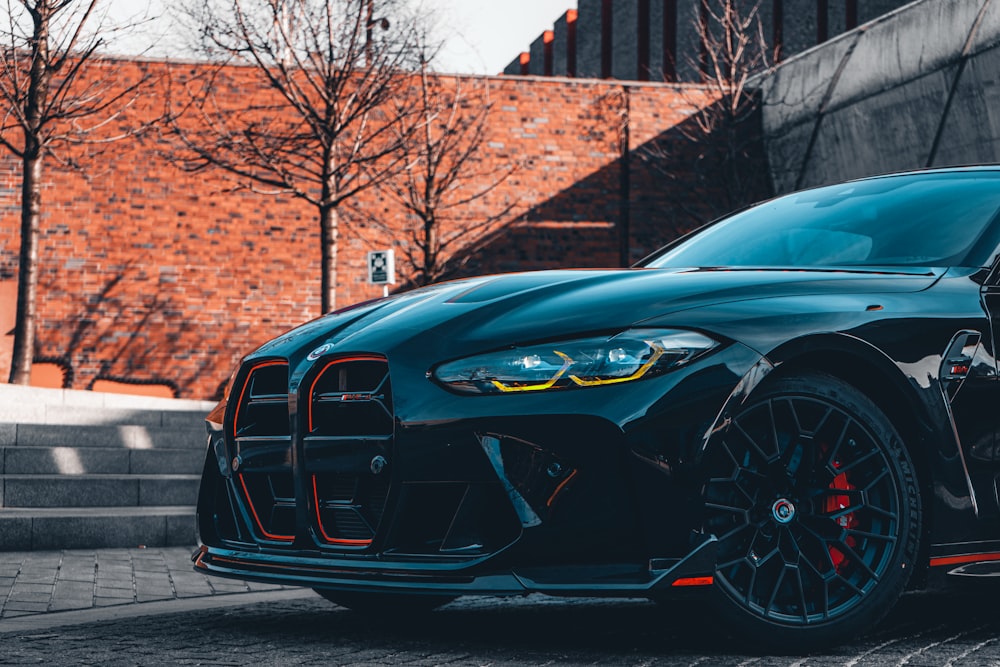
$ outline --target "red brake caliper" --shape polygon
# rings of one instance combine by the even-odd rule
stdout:
[[[825,505],[825,511],[830,514],[835,513],[851,505],[850,497],[846,495],[832,495],[827,498]],[[836,545],[830,545],[829,551],[834,567],[840,574],[847,565],[848,557]],[[848,481],[846,473],[841,473],[832,480],[829,488],[839,490],[853,490],[857,488]],[[843,528],[848,529],[854,528],[858,522],[853,512],[837,517],[836,522]],[[854,535],[849,535],[843,540],[846,545],[853,548],[856,542]],[[840,461],[833,461],[834,468],[840,468]]]

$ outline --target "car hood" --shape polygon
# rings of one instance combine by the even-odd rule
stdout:
[[[671,269],[573,270],[542,271],[490,276],[438,284],[337,311],[294,330],[261,347],[253,356],[295,356],[295,350],[309,352],[317,345],[328,343],[343,351],[389,352],[400,347],[418,346],[421,353],[440,359],[492,348],[574,335],[617,331],[650,319],[684,310],[728,302],[789,296],[904,293],[927,289],[944,273],[944,269],[904,269],[876,270],[845,269]]]

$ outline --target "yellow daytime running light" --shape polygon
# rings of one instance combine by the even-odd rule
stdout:
[[[595,379],[586,379],[574,375],[568,377],[579,386],[595,386],[620,383],[625,382],[632,381],[640,378],[648,372],[656,363],[659,358],[663,355],[665,351],[663,347],[653,342],[648,342],[653,351],[651,358],[631,375],[626,377],[610,378],[603,379],[599,378]]]
[[[548,389],[552,387],[565,373],[574,362],[569,356],[554,349],[554,353],[563,359],[563,365],[550,379],[543,383],[530,385],[507,385],[497,380],[492,380],[492,384],[498,389],[503,392],[513,392],[536,391]]]
[[[706,335],[693,331],[670,329],[634,329],[607,337],[598,336],[513,347],[459,359],[441,364],[432,371],[434,379],[448,388],[464,394],[515,394],[622,384],[660,375],[685,364],[716,347],[719,343]]]

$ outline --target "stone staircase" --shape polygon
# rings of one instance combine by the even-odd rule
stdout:
[[[205,416],[213,406],[212,402],[165,399],[81,391],[47,389],[0,384],[0,551],[193,545],[195,540],[195,504],[206,447]]]

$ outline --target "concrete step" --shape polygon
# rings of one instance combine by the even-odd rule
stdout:
[[[133,450],[168,449],[195,449],[204,450],[207,445],[207,434],[203,420],[197,423],[183,427],[147,427],[139,425],[82,425],[38,424],[0,424],[0,446],[22,446],[37,447],[41,446],[64,447],[120,447]]]
[[[200,424],[215,404],[209,401],[181,400],[74,390],[51,389],[0,384],[0,423],[13,424],[122,425],[136,425],[150,427],[192,427]]]
[[[0,551],[16,551],[136,547],[187,546],[195,543],[195,508],[191,506],[171,506],[152,508],[132,508],[108,507],[36,509],[0,509]]]
[[[74,476],[86,474],[198,474],[202,471],[205,455],[204,449],[146,449],[140,450],[120,448],[88,447],[84,448],[15,446],[11,447],[0,447],[0,474],[13,475],[70,475]]]
[[[215,403],[204,401],[186,401],[80,391],[43,389],[0,384],[0,551],[82,548],[191,545],[195,540],[194,508],[207,445],[204,419]]]
[[[90,425],[138,425],[152,428],[189,427],[202,423],[208,411],[153,411],[111,408],[98,408],[56,405],[33,405],[9,404],[0,402],[0,423]]]
[[[89,474],[76,476],[62,475],[6,475],[0,476],[0,486],[3,501],[0,505],[4,508],[35,508],[106,507],[192,505],[196,504],[200,475],[195,474],[181,475],[113,475]]]

